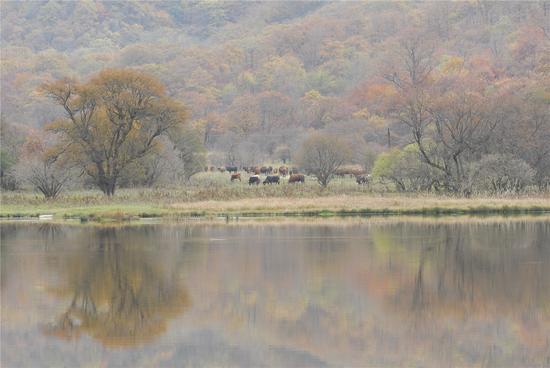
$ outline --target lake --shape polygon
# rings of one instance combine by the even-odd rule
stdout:
[[[123,226],[14,222],[1,223],[1,323],[2,367],[137,367],[230,366],[234,367],[401,366],[439,367],[458,366],[533,367],[550,366],[550,219],[546,217],[496,218],[457,218],[421,218],[297,220],[131,224]]]

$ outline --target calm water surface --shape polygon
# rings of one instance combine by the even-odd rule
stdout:
[[[101,367],[266,366],[286,367],[325,366],[417,366],[440,367],[454,366],[539,367],[550,366],[550,219],[373,221],[367,220],[268,223],[131,225],[122,227],[57,225],[42,223],[1,223],[1,329],[2,367]]]

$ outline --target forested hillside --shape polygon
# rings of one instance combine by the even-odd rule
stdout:
[[[68,76],[83,81],[104,68],[129,67],[150,73],[166,85],[168,96],[188,106],[190,124],[199,131],[211,165],[251,165],[292,156],[311,131],[321,130],[345,139],[354,150],[351,162],[372,168],[372,162],[379,153],[407,156],[407,151],[387,151],[392,147],[403,148],[413,143],[427,166],[418,170],[436,171],[430,183],[413,183],[391,174],[391,167],[379,167],[380,175],[389,177],[406,190],[412,187],[431,188],[435,179],[447,188],[454,188],[450,181],[464,179],[465,162],[478,161],[489,154],[512,155],[528,163],[541,184],[550,174],[550,128],[548,123],[550,94],[550,2],[499,2],[477,1],[455,2],[229,2],[218,1],[116,2],[1,2],[2,9],[2,136],[18,135],[9,130],[39,128],[57,118],[61,111],[37,90],[41,84]],[[488,158],[478,169],[499,157]],[[3,150],[8,150],[8,141],[4,137]]]

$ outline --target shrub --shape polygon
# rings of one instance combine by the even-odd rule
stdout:
[[[59,151],[52,148],[53,144],[50,136],[30,135],[24,144],[22,150],[22,158],[16,166],[17,175],[21,178],[21,181],[25,181],[32,185],[34,189],[42,193],[48,199],[57,197],[65,186],[71,181],[72,177],[76,174],[70,165],[63,159]]]
[[[423,191],[435,189],[439,188],[440,177],[433,169],[422,161],[417,147],[412,144],[402,149],[393,149],[379,155],[374,164],[372,173],[374,177],[383,180],[389,180],[395,184],[398,191]]]
[[[477,162],[471,164],[469,172],[469,183],[474,190],[481,191],[488,191],[497,194],[509,192],[519,193],[524,190],[526,186],[532,183],[536,172],[524,161],[511,155],[494,154],[490,154],[483,157]]]

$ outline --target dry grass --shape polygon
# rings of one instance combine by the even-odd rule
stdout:
[[[216,173],[200,174],[191,184],[174,188],[144,189],[120,189],[113,198],[108,198],[98,191],[73,191],[65,193],[55,200],[45,200],[41,195],[30,192],[1,192],[0,217],[14,217],[37,216],[41,214],[52,214],[57,218],[77,217],[92,219],[127,219],[135,217],[178,217],[203,216],[308,215],[312,216],[393,214],[408,215],[477,214],[512,214],[550,211],[550,193],[518,196],[460,198],[431,194],[391,193],[381,185],[359,186],[350,178],[335,180],[324,190],[310,178],[302,185],[291,185],[284,182],[279,185],[248,186],[246,182],[230,183],[227,175]]]
[[[514,208],[545,208],[550,210],[550,197],[524,198],[476,198],[470,199],[433,196],[422,196],[412,197],[408,196],[346,195],[311,198],[290,198],[282,197],[260,198],[250,198],[228,201],[202,201],[187,203],[176,203],[168,206],[175,209],[190,211],[221,212],[245,212],[249,211],[268,212],[293,212],[320,211],[324,210],[336,212],[343,211],[359,211],[367,209],[373,211],[425,210],[438,208],[442,210],[456,209],[465,210],[484,208],[491,209]]]

